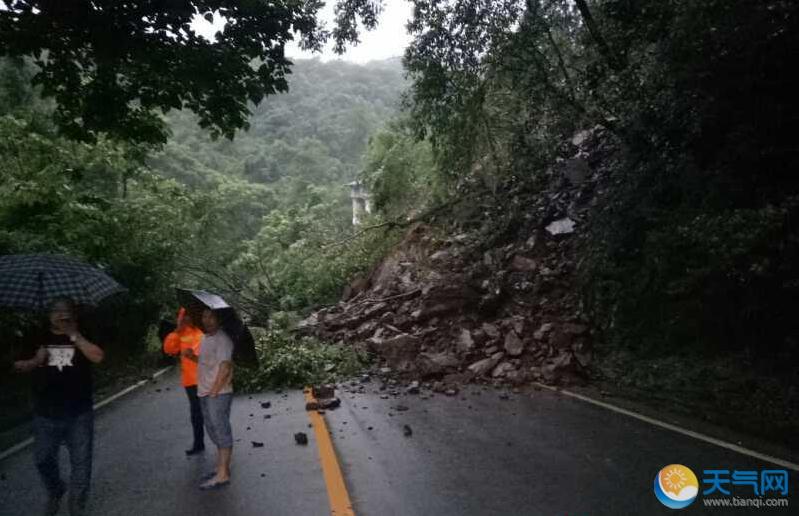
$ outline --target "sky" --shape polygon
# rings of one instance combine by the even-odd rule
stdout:
[[[378,26],[374,31],[361,33],[361,42],[357,47],[349,46],[346,53],[340,57],[332,51],[332,43],[328,44],[323,53],[302,52],[295,44],[290,45],[285,53],[293,59],[318,57],[324,61],[338,59],[359,63],[365,63],[369,61],[385,59],[402,55],[411,38],[407,35],[405,26],[412,13],[411,4],[405,0],[385,0],[384,9],[380,16]],[[216,16],[213,25],[201,17],[196,17],[193,23],[195,30],[209,39],[223,26],[225,20]],[[333,11],[334,0],[330,0],[321,13],[321,18],[326,24],[328,28],[332,28],[334,18]]]

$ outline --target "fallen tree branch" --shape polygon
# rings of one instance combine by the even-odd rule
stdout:
[[[364,299],[355,303],[347,304],[348,309],[362,304],[371,303],[378,303],[385,302],[406,297],[410,297],[421,292],[422,288],[418,288],[414,290],[409,292],[408,292],[387,297],[379,299],[374,299],[370,298]]]
[[[382,223],[364,227],[359,231],[339,241],[326,243],[321,245],[321,249],[326,249],[332,247],[337,247],[357,238],[369,231],[374,229],[378,229],[382,227],[392,228],[401,226],[401,222],[395,219],[396,220],[389,221]]]
[[[273,308],[269,303],[265,303],[243,293],[241,288],[232,283],[230,283],[218,273],[204,268],[188,265],[183,268],[185,274],[194,278],[207,288],[209,287],[228,299],[242,311],[252,317],[254,317],[260,313],[269,313]]]
[[[342,240],[323,244],[320,247],[324,249],[340,246],[361,236],[368,231],[385,227],[389,229],[397,227],[406,227],[425,220],[430,217],[465,200],[467,198],[462,198],[449,201],[433,208],[413,218],[407,219],[398,218],[381,223],[364,227],[359,231],[349,236]]]

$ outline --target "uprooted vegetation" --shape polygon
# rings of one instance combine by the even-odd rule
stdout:
[[[300,388],[310,384],[322,384],[334,381],[340,378],[354,375],[364,368],[368,360],[364,354],[349,346],[326,343],[312,337],[297,338],[284,328],[276,327],[268,330],[256,329],[254,333],[259,364],[256,368],[238,368],[234,379],[236,390],[243,392],[258,392],[270,389],[287,387]]]

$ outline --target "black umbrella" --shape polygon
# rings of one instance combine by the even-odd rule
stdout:
[[[246,366],[258,366],[258,359],[255,348],[255,341],[249,329],[236,312],[234,308],[218,295],[204,290],[197,290],[177,288],[176,290],[178,301],[187,311],[196,325],[201,326],[201,315],[203,310],[210,309],[217,313],[222,330],[230,337],[234,345],[233,359],[236,364]]]
[[[60,298],[68,298],[78,304],[96,305],[105,298],[127,290],[101,270],[68,256],[43,254],[0,255],[0,306],[31,310],[43,310],[53,301]]]

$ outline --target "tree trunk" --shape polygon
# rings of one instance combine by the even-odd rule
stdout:
[[[615,71],[619,72],[623,70],[625,66],[623,60],[614,55],[601,33],[595,21],[587,4],[586,0],[574,0],[586,26],[592,38],[597,44],[601,53],[608,62],[609,66]]]

